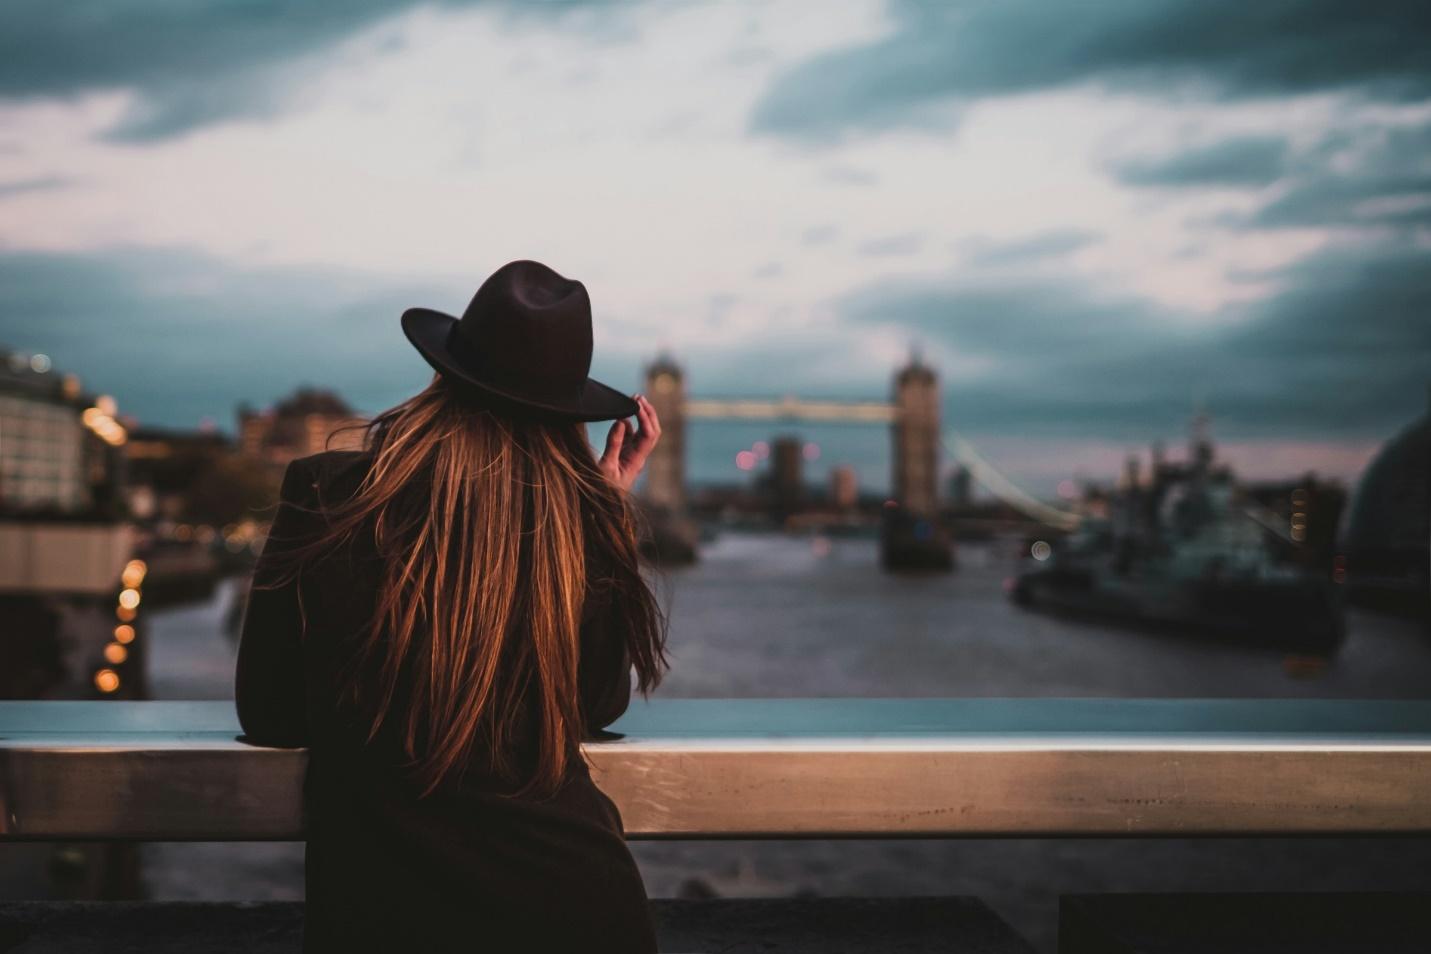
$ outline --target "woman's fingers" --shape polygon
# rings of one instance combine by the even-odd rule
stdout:
[[[597,464],[610,478],[627,489],[633,485],[660,435],[660,427],[654,407],[642,395],[636,394],[638,426],[633,430],[633,426],[624,419],[615,420],[608,432],[605,449]]]
[[[625,437],[626,423],[624,419],[617,419],[612,425],[608,432],[605,449],[599,463],[603,467],[609,467],[616,464],[620,459]]]
[[[654,409],[643,396],[638,396],[638,418],[640,426],[630,450],[630,455],[633,465],[639,468],[653,448],[659,435],[659,427],[656,421]]]
[[[661,429],[659,419],[654,406],[642,395],[640,399],[646,409],[649,421],[652,431],[652,443],[661,436]]]
[[[659,423],[654,407],[644,396],[638,397],[638,414],[641,424],[641,441],[643,445],[654,444],[660,433]]]

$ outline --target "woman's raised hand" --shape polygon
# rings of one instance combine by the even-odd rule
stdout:
[[[599,469],[614,483],[626,491],[630,491],[661,434],[659,422],[654,408],[643,395],[634,396],[638,406],[637,413],[639,428],[633,433],[626,419],[617,419],[608,432],[605,449],[598,463]]]

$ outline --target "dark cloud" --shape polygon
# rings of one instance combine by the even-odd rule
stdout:
[[[404,0],[356,0],[339,4],[298,5],[178,3],[155,4],[86,0],[56,5],[38,0],[22,0],[7,5],[0,40],[0,96],[12,98],[67,96],[102,89],[134,89],[141,95],[134,112],[123,118],[113,134],[122,139],[160,138],[209,121],[266,112],[273,106],[263,71],[337,40],[412,5]]]
[[[854,130],[923,124],[934,105],[1094,81],[1135,82],[1148,91],[1192,82],[1226,98],[1354,89],[1371,96],[1408,101],[1431,93],[1431,59],[1425,54],[1431,35],[1431,6],[1419,0],[1369,0],[1353,4],[1338,0],[1117,0],[1051,5],[1030,0],[982,0],[960,4],[891,0],[892,30],[877,40],[821,54],[777,75],[749,119],[753,130],[818,140]]]
[[[40,0],[14,0],[6,4],[0,38],[0,98],[68,97],[95,90],[132,89],[140,95],[132,111],[110,133],[120,140],[147,140],[168,137],[216,120],[272,115],[284,100],[285,67],[302,57],[421,4],[420,0],[344,0],[340,3],[208,3],[189,0],[161,4],[125,0],[69,0],[59,4]],[[504,0],[489,0],[512,17],[572,18],[580,29],[612,30],[611,24],[581,16],[585,2],[546,2],[529,6]],[[436,0],[436,6],[462,6],[482,0]],[[395,41],[390,37],[378,46],[390,48]]]
[[[1049,374],[1053,366],[1068,367],[1093,350],[1112,364],[1127,356],[1139,356],[1169,340],[1165,315],[1141,299],[1100,295],[1083,283],[1069,278],[1036,277],[1024,274],[991,279],[979,277],[946,282],[936,280],[917,283],[906,280],[882,282],[843,297],[837,309],[856,324],[896,325],[926,340],[935,341],[960,358],[988,362],[1002,381],[1014,389],[1026,386],[1060,389],[1063,376]]]
[[[1349,109],[1338,127],[1316,142],[1295,149],[1279,137],[1237,137],[1157,159],[1124,160],[1110,165],[1111,172],[1125,185],[1167,187],[1269,187],[1269,199],[1252,211],[1219,211],[1193,224],[1220,230],[1367,227],[1406,233],[1431,226],[1431,125],[1429,122],[1371,122]]]
[[[90,254],[0,253],[0,345],[51,355],[58,369],[79,373],[89,388],[116,395],[122,410],[151,423],[192,426],[206,415],[231,428],[237,402],[267,403],[301,383],[338,388],[361,409],[379,410],[426,381],[425,365],[399,333],[398,315],[413,303],[440,306],[456,297],[433,287],[380,285],[363,276],[336,269],[232,269],[192,254],[163,250],[122,250]]]
[[[1240,224],[1258,227],[1293,227],[1358,225],[1431,226],[1431,167],[1426,160],[1431,154],[1431,124],[1383,128],[1357,128],[1353,135],[1342,131],[1329,137],[1307,160],[1285,192]]]
[[[1189,148],[1165,157],[1121,160],[1113,165],[1113,172],[1119,180],[1128,185],[1162,187],[1199,187],[1203,186],[1260,187],[1276,182],[1286,172],[1289,150],[1288,144],[1281,137],[1249,136],[1230,139],[1204,146]]]
[[[1279,275],[1285,291],[1212,324],[1170,313],[1146,301],[1103,294],[1074,279],[1003,278],[998,280],[884,284],[860,291],[840,302],[840,311],[855,326],[897,325],[988,371],[951,377],[945,391],[951,425],[971,431],[1148,439],[1178,425],[1197,401],[1208,404],[1225,433],[1261,437],[1376,437],[1389,434],[1422,411],[1431,370],[1431,275],[1422,252],[1402,242],[1353,251],[1330,250],[1285,269]]]
[[[104,134],[107,141],[123,143],[146,143],[170,138],[215,121],[238,119],[256,120],[271,119],[282,111],[283,96],[280,84],[261,72],[250,76],[211,77],[197,82],[178,83],[168,88],[148,90],[128,108],[122,118]]]

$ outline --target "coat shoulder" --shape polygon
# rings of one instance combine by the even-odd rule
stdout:
[[[284,479],[283,497],[296,502],[321,505],[333,503],[351,496],[357,489],[366,473],[372,457],[368,451],[326,451],[294,459],[288,466]]]
[[[347,469],[360,464],[365,464],[371,457],[371,453],[364,450],[328,450],[295,459],[292,464],[304,472],[319,474],[331,473]]]

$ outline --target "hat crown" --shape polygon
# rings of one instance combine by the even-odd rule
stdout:
[[[401,326],[409,341],[435,370],[485,406],[504,412],[589,421],[630,417],[638,412],[637,403],[629,396],[589,377],[593,349],[591,304],[585,286],[540,263],[525,259],[508,262],[483,282],[460,318],[428,308],[412,307],[402,313]]]
[[[484,281],[453,329],[449,345],[477,375],[501,387],[528,394],[539,400],[562,402],[579,399],[590,371],[593,347],[591,309],[588,291],[580,281],[566,278],[544,264],[529,260],[517,260],[502,266]]]

